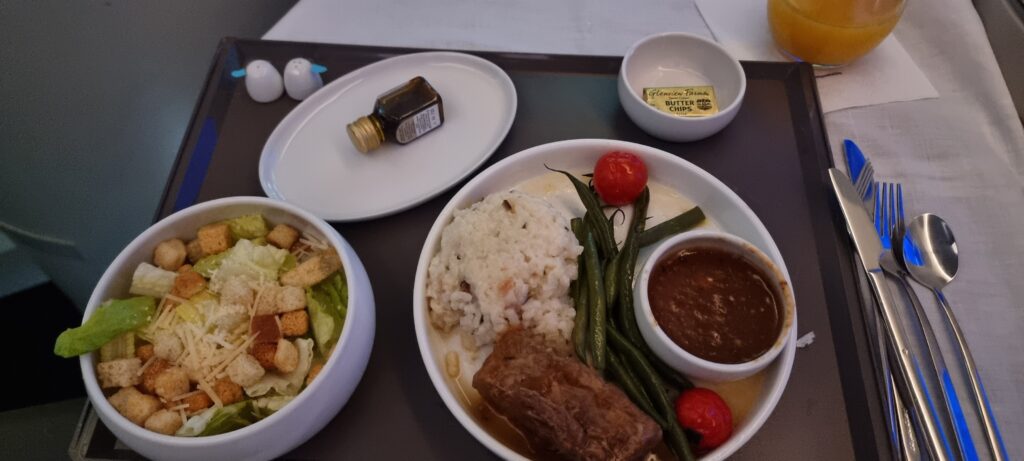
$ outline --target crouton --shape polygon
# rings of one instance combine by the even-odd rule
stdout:
[[[155,397],[141,393],[135,387],[124,387],[108,399],[112,406],[122,415],[134,423],[141,426],[153,414],[161,408],[159,400]]]
[[[229,225],[223,222],[208,225],[201,227],[197,232],[200,245],[205,255],[212,255],[220,253],[229,249],[232,245],[232,237]]]
[[[306,294],[304,289],[296,286],[284,286],[277,292],[276,313],[284,313],[306,308],[307,303]]]
[[[183,272],[179,272],[175,278],[171,293],[172,295],[187,299],[196,295],[206,289],[207,283],[203,276],[196,272],[190,270]]]
[[[255,344],[265,344],[263,343],[276,344],[282,335],[275,315],[254,315],[250,323],[250,330],[252,334],[257,335],[253,342]]]
[[[175,271],[184,263],[187,256],[187,250],[185,244],[179,239],[169,239],[158,244],[154,250],[153,260],[155,265],[165,270],[171,271]]]
[[[231,304],[240,305],[248,308],[253,304],[254,298],[254,291],[247,281],[240,277],[229,278],[222,286],[220,293],[220,304]]]
[[[277,285],[267,285],[262,288],[260,292],[255,298],[255,308],[254,306],[255,315],[268,315],[277,313],[277,304],[281,287]]]
[[[277,224],[266,236],[267,242],[279,248],[289,250],[298,239],[300,233],[292,227],[285,224]]]
[[[255,357],[261,367],[269,371],[275,370],[275,359],[277,348],[277,343],[260,343],[251,345],[249,353],[254,357]]]
[[[96,372],[102,388],[128,387],[138,384],[139,380],[138,372],[142,364],[140,358],[127,358],[98,363],[96,367]]]
[[[228,378],[221,378],[213,384],[213,390],[221,401],[223,405],[229,405],[242,400],[243,396],[242,389],[239,385]]]
[[[306,379],[306,385],[308,386],[312,381],[321,371],[323,367],[323,363],[317,363],[313,364],[310,368],[309,372]]]
[[[226,369],[227,374],[231,381],[241,386],[249,386],[259,381],[265,373],[265,371],[256,358],[249,354],[241,354],[230,363]]]
[[[194,239],[186,244],[187,259],[190,263],[194,264],[207,255],[204,253],[199,239]]]
[[[280,327],[282,335],[286,337],[292,337],[305,335],[308,331],[309,327],[309,317],[306,310],[297,310],[280,315]]]
[[[177,412],[161,409],[149,416],[144,423],[144,427],[148,430],[166,435],[174,435],[179,428],[183,425],[181,418]]]
[[[204,392],[200,392],[185,398],[181,400],[182,404],[188,405],[185,409],[186,414],[192,415],[212,406],[213,402],[209,396]]]
[[[212,323],[222,330],[227,331],[232,331],[249,319],[248,308],[237,304],[221,304],[212,316]]]
[[[163,331],[155,335],[152,345],[154,354],[159,358],[173,362],[179,357],[184,350],[184,346],[178,336],[171,332],[167,331]]]
[[[341,268],[341,262],[337,253],[331,250],[320,253],[301,263],[291,270],[281,275],[280,280],[282,284],[288,286],[309,287],[323,280]]]
[[[183,264],[174,272],[176,272],[180,274],[194,270],[194,266],[190,264]]]
[[[166,400],[169,400],[175,397],[189,392],[190,386],[189,378],[187,374],[182,368],[176,367],[171,367],[156,376],[154,383],[155,393]]]
[[[205,372],[200,368],[184,365],[180,367],[185,371],[189,378],[190,382],[195,383],[199,382],[205,378]]]
[[[145,344],[138,347],[135,354],[138,359],[144,364],[149,361],[149,359],[155,355],[154,348],[153,344]]]
[[[157,376],[164,371],[172,366],[172,364],[166,360],[157,357],[143,372],[141,379],[141,386],[143,391],[149,394],[155,394],[155,381]]]
[[[299,361],[299,353],[297,347],[291,342],[282,338],[277,345],[274,357],[274,365],[280,372],[289,373],[293,371],[297,368]]]

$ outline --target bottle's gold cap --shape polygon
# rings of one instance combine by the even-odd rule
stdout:
[[[347,131],[350,138],[355,147],[362,153],[366,153],[379,147],[383,141],[383,137],[381,132],[377,125],[367,116],[364,116],[347,125]]]

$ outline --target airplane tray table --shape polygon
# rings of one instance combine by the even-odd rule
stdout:
[[[827,180],[826,169],[833,165],[810,65],[794,63],[743,62],[748,82],[745,100],[735,120],[719,134],[694,143],[667,143],[648,136],[630,121],[617,100],[616,81],[621,58],[500,53],[471,53],[494,62],[509,74],[518,92],[518,112],[507,138],[480,170],[517,151],[548,142],[578,138],[609,138],[636,142],[668,151],[700,166],[727,184],[757,213],[777,243],[792,276],[798,314],[798,335],[815,332],[814,343],[798,350],[789,383],[771,418],[733,459],[889,459],[878,395],[869,358],[850,244]],[[413,328],[412,291],[417,259],[430,226],[462,181],[445,193],[407,211],[375,220],[335,225],[363,260],[374,288],[377,305],[377,336],[366,373],[350,401],[326,428],[284,459],[494,459],[494,455],[478,442],[450,414],[430,382],[419,353]],[[158,209],[156,220],[192,204],[224,196],[263,195],[256,170],[262,146],[277,123],[299,103],[285,96],[269,104],[258,104],[248,97],[243,84],[229,75],[250,59],[266,59],[279,68],[297,55],[326,66],[325,83],[357,68],[385,58],[422,50],[250,40],[227,38],[220,43]],[[115,439],[87,404],[68,452],[74,460],[141,459]]]

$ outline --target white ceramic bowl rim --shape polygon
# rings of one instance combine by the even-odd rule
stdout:
[[[668,120],[709,121],[732,116],[731,112],[742,102],[746,87],[746,80],[745,73],[740,62],[731,56],[722,46],[715,42],[693,34],[681,32],[667,32],[648,36],[635,43],[626,51],[620,69],[620,76],[630,90],[630,97],[641,104],[659,117]],[[627,71],[630,60],[641,47],[652,41],[668,37],[687,38],[701,43],[719,52],[731,62],[739,77],[739,86],[736,97],[725,108],[720,108],[718,112],[714,114],[691,119],[675,116],[651,107],[637,95],[632,83],[627,76]]]
[[[667,335],[657,322],[651,322],[657,339],[670,348],[673,353],[702,368],[719,372],[734,373],[761,369],[776,359],[786,344],[786,339],[790,334],[790,329],[794,327],[795,306],[789,282],[785,275],[770,258],[754,245],[739,237],[725,232],[708,230],[695,230],[676,235],[665,240],[656,247],[643,266],[640,279],[635,283],[644,288],[649,282],[652,269],[667,254],[682,244],[697,240],[718,240],[736,248],[736,253],[748,259],[755,258],[771,269],[770,278],[784,286],[781,295],[785,313],[784,323],[771,348],[753,360],[735,364],[718,363],[698,357],[680,346]],[[637,304],[643,309],[645,319],[654,319],[647,290],[642,289]],[[742,250],[746,250],[752,254],[743,254]]]
[[[462,406],[450,387],[433,354],[430,342],[428,329],[433,328],[429,323],[425,294],[427,268],[436,248],[441,232],[450,220],[452,214],[467,197],[468,193],[482,183],[491,180],[491,176],[528,158],[564,148],[577,147],[611,150],[625,150],[656,157],[668,158],[682,163],[715,187],[731,201],[738,203],[745,218],[753,224],[757,233],[767,236],[771,247],[767,253],[783,273],[791,284],[785,264],[769,233],[760,220],[738,195],[714,176],[697,166],[683,159],[656,148],[631,142],[605,139],[574,139],[553,142],[532,147],[504,158],[478,174],[459,189],[442,210],[428,233],[419,259],[414,285],[413,314],[417,341],[425,367],[436,390],[449,410],[466,430],[483,445],[503,459],[514,460],[526,460],[523,456],[508,447],[480,426]],[[794,310],[793,326],[779,359],[777,384],[771,385],[766,383],[759,410],[750,414],[747,424],[751,427],[759,429],[769,417],[780,399],[790,376],[795,354],[797,316]],[[725,444],[700,458],[704,460],[720,460],[735,452],[752,438],[756,430],[737,431]]]
[[[199,437],[186,437],[166,435],[150,431],[129,421],[110,404],[99,386],[95,373],[94,359],[95,351],[79,357],[87,393],[93,406],[99,411],[110,414],[120,422],[123,429],[141,438],[146,438],[169,448],[202,446],[225,442],[240,441],[250,434],[284,417],[298,407],[321,387],[328,385],[319,380],[314,380],[291,401],[273,414],[251,425],[222,434]],[[189,215],[218,207],[236,205],[252,205],[282,209],[297,216],[311,225],[336,248],[339,242],[334,242],[336,231],[319,218],[295,206],[282,201],[262,197],[241,196],[222,198],[200,203],[178,211],[153,224],[131,242],[108,267],[96,286],[106,286],[110,279],[118,275],[113,269],[122,266],[136,247],[151,244],[151,236],[170,223]],[[328,369],[338,366],[336,358],[352,336],[351,328],[344,328],[331,355],[324,364],[321,374],[329,377]],[[348,286],[356,286],[355,273],[347,268],[355,266],[343,251],[337,251],[341,258]],[[89,300],[82,321],[90,316],[104,299],[100,299],[101,294],[95,290]],[[361,294],[350,291],[347,315],[351,317],[352,307],[358,304],[353,300]]]

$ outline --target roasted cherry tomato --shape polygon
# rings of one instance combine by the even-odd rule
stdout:
[[[732,413],[725,401],[714,391],[704,388],[693,388],[682,392],[676,402],[675,408],[678,420],[682,427],[699,435],[700,439],[696,444],[695,448],[698,453],[702,454],[710,451],[726,442],[732,434],[733,428]]]
[[[596,191],[602,200],[609,205],[618,206],[630,204],[641,194],[647,183],[648,175],[646,166],[640,158],[634,154],[623,152],[611,152],[602,156],[598,161],[594,169],[593,184]]]

